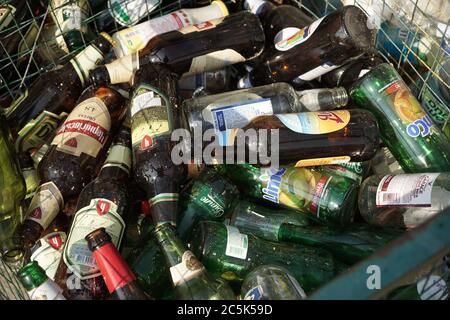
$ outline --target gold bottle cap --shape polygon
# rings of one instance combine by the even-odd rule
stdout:
[[[100,35],[104,37],[107,41],[111,43],[112,46],[115,46],[116,45],[116,41],[108,34],[105,32],[101,32]]]

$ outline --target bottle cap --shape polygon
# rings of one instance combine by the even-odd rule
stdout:
[[[96,250],[97,248],[102,246],[108,243],[112,240],[110,236],[106,231],[104,227],[97,229],[90,233],[84,238],[87,242],[89,250],[92,251]]]
[[[109,41],[112,46],[116,46],[116,42],[110,35],[105,32],[101,32],[100,35],[108,41]]]

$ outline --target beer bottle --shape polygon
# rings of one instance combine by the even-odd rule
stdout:
[[[281,164],[294,164],[298,167],[345,163],[349,161],[363,161],[370,160],[375,154],[379,147],[378,125],[373,115],[368,111],[361,109],[313,112],[294,113],[258,116],[241,129],[224,130],[219,133],[219,144],[225,146],[234,145],[235,156],[239,157],[243,150],[250,163],[256,160],[258,164],[268,165],[266,161],[277,155]],[[268,138],[269,134],[263,136],[260,129],[271,130],[278,129],[278,139]],[[246,139],[242,141],[247,129],[255,133],[255,139]],[[263,159],[265,155],[269,159]]]
[[[126,225],[124,221],[128,213],[130,199],[129,188],[129,177],[131,166],[130,133],[129,128],[123,126],[117,134],[111,147],[108,156],[97,177],[86,186],[79,195],[76,212],[73,217],[64,252],[63,259],[68,268],[78,277],[82,280],[100,276],[100,271],[92,256],[84,239],[87,234],[103,226],[112,237],[112,242],[116,247],[120,247]]]
[[[401,232],[394,230],[386,230],[372,227],[368,227],[364,224],[358,225],[353,224],[345,227],[331,226],[319,226],[307,225],[302,221],[295,220],[299,215],[294,212],[280,212],[268,209],[262,206],[246,201],[240,201],[234,209],[230,221],[230,225],[234,226],[245,233],[251,233],[263,239],[278,242],[287,242],[327,249],[339,260],[349,264],[354,264],[368,257],[390,241],[401,235]]]
[[[331,87],[343,86],[347,91],[358,79],[371,70],[385,61],[377,54],[372,52],[363,55],[359,58],[355,60],[351,60],[347,63],[342,66],[331,71],[321,76],[320,81],[324,86]]]
[[[369,161],[359,162],[350,162],[333,165],[329,165],[319,166],[315,167],[316,170],[326,172],[330,174],[334,174],[343,176],[351,179],[355,181],[359,184],[366,178],[371,168],[373,159]]]
[[[300,91],[295,91],[288,83],[278,83],[257,87],[227,92],[190,99],[183,101],[182,109],[186,124],[184,125],[192,131],[197,127],[201,127],[202,132],[213,128],[217,131],[223,131],[227,129],[238,128],[242,128],[257,116],[298,112],[303,111],[312,111],[329,110],[341,107],[347,104],[348,97],[346,92],[343,88],[325,89],[315,89]]]
[[[47,139],[53,135],[64,117],[75,107],[76,102],[87,82],[87,72],[103,59],[104,55],[110,51],[112,41],[107,34],[101,33],[98,39],[92,43],[66,64],[62,67],[55,70],[44,73],[36,80],[20,99],[20,102],[6,110],[6,115],[10,125],[13,136],[17,138],[16,145],[16,149],[20,151],[26,151],[36,148],[45,143]]]
[[[177,10],[165,15],[151,19],[136,25],[116,32],[112,36],[115,41],[114,48],[115,53],[118,58],[137,52],[145,47],[148,42],[153,38],[161,34],[187,27],[196,24],[202,23],[209,20],[213,20],[228,15],[228,10],[225,4],[219,0],[214,0],[210,5],[199,8]]]
[[[114,299],[121,300],[147,300],[152,298],[143,291],[139,286],[133,273],[125,261],[120,254],[116,247],[112,242],[111,236],[106,231],[104,227],[91,232],[85,237],[88,247],[92,254],[107,286],[109,293],[112,294]]]
[[[366,74],[352,86],[350,95],[358,105],[371,111],[377,119],[380,127],[380,138],[389,149],[400,164],[405,172],[409,173],[426,172],[441,172],[450,171],[450,142],[426,113],[392,65],[383,63]]]
[[[201,262],[199,262],[192,252],[187,250],[176,234],[174,227],[169,223],[157,224],[154,231],[155,236],[164,255],[167,263],[170,269],[170,273],[175,291],[178,299],[187,300],[234,300],[235,297],[233,292],[226,282],[220,279],[215,279],[211,277]]]
[[[13,141],[5,118],[2,112],[0,112],[0,243],[2,256],[6,259],[11,261],[20,259],[23,255],[23,249],[20,244],[13,239],[16,238],[16,230],[21,220],[21,204],[26,194],[26,187],[22,176],[20,173],[18,163],[12,142]]]
[[[362,216],[369,223],[377,226],[388,227],[413,228],[423,223],[432,217],[450,206],[450,173],[421,173],[419,174],[406,174],[379,176],[372,176],[368,178],[362,183],[359,194],[358,205]]]
[[[132,82],[134,71],[148,64],[161,63],[167,64],[171,70],[181,76],[193,75],[207,71],[217,70],[229,65],[252,59],[260,54],[264,46],[264,33],[257,17],[249,12],[242,12],[221,18],[162,34],[149,41],[145,47],[134,54],[125,56],[106,65],[96,68],[90,72],[91,84],[100,85]]]
[[[306,81],[312,80],[340,66],[352,58],[356,57],[370,49],[372,45],[372,33],[366,25],[367,18],[363,11],[355,6],[345,6],[303,28],[286,28],[280,31],[275,39],[275,45],[264,52],[258,59],[261,63],[256,67],[252,69],[248,76],[248,81],[254,86],[277,82],[290,82],[300,85]]]
[[[263,265],[258,267],[248,274],[246,278],[244,279],[241,290],[241,297],[245,300],[302,300],[307,298],[305,293],[297,281],[287,269],[276,265]]]
[[[178,101],[176,87],[176,75],[169,71],[163,64],[150,64],[137,71],[131,102],[131,122],[134,176],[137,184],[145,191],[156,222],[169,221],[175,224],[176,220],[179,186],[184,174],[184,166],[174,164],[171,158],[171,152],[174,144],[171,140],[171,134],[173,130],[179,127],[177,113]]]
[[[104,154],[103,147],[109,141],[108,136],[109,132],[115,130],[123,115],[124,100],[118,92],[106,87],[95,88],[89,87],[79,99],[80,103],[73,110],[58,130],[49,149],[39,164],[38,169],[41,182],[32,200],[22,227],[22,234],[25,240],[25,247],[31,247],[60,211],[68,204],[73,203],[83,189],[95,176],[96,165]]]
[[[312,219],[324,223],[348,225],[353,219],[358,185],[354,180],[341,176],[318,171],[312,168],[283,167],[279,168],[260,168],[247,164],[240,165],[225,165],[217,166],[217,170],[225,175],[238,186],[243,193],[254,198],[292,209],[308,215]]]
[[[291,28],[296,29],[305,27],[311,24],[314,20],[303,12],[297,7],[285,4],[276,6],[273,2],[264,0],[244,0],[244,8],[249,10],[260,18],[265,33],[266,45],[266,49],[274,45],[274,40],[277,34],[284,29],[288,29]]]
[[[53,281],[49,279],[45,272],[39,265],[36,261],[34,261],[22,267],[18,272],[17,275],[20,281],[27,291],[29,296],[31,300],[66,300],[62,293],[62,289]]]
[[[221,277],[226,280],[241,283],[246,276],[254,269],[259,266],[269,264],[276,264],[289,270],[304,290],[308,293],[329,281],[338,273],[344,269],[344,265],[334,259],[329,252],[323,249],[289,244],[276,243],[260,239],[251,234],[243,234],[235,227],[212,221],[201,221],[193,233],[190,243],[194,253],[214,277]]]

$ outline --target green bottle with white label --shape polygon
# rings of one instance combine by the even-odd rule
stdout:
[[[450,207],[450,173],[419,173],[417,174],[406,174],[378,176],[372,176],[366,179],[362,184],[359,193],[359,209],[364,219],[369,223],[373,225],[385,227],[414,228],[423,223],[435,215]]]
[[[251,234],[242,234],[238,228],[218,222],[208,221],[201,221],[194,231],[190,242],[192,250],[203,264],[213,276],[237,283],[241,283],[252,270],[261,265],[272,264],[280,265],[290,271],[295,278],[306,292],[311,292],[327,282],[346,268],[344,264],[334,259],[330,253],[323,249],[297,245],[279,243],[263,240]]]

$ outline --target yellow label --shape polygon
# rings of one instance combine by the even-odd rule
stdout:
[[[317,166],[326,165],[337,164],[346,163],[350,161],[350,156],[341,156],[337,157],[334,157],[318,158],[302,160],[298,161],[295,165],[295,167],[300,167]]]
[[[306,134],[322,134],[334,132],[342,129],[346,127],[350,120],[350,112],[346,110],[340,110],[338,111],[306,112],[300,113],[284,114],[276,115],[285,126],[293,131]]]

